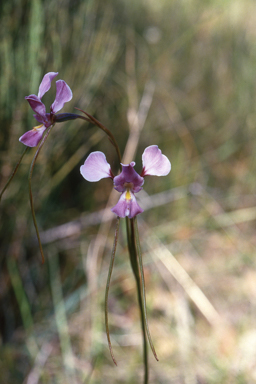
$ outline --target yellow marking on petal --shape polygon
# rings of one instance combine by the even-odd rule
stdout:
[[[132,198],[131,193],[129,189],[127,189],[125,195],[125,199],[127,200],[131,200]]]
[[[37,130],[41,128],[42,126],[43,128],[43,124],[33,127],[33,130]]]

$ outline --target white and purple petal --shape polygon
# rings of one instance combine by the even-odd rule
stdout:
[[[66,82],[62,80],[58,80],[56,83],[56,97],[51,107],[51,112],[55,114],[56,113],[62,109],[65,103],[71,100],[73,96],[72,92],[70,88],[66,83]]]
[[[157,145],[151,145],[144,150],[142,157],[143,169],[141,175],[143,177],[148,175],[155,176],[164,176],[168,175],[171,169],[171,164],[169,160],[166,156],[162,154],[161,150],[159,149]]]
[[[50,72],[45,75],[44,76],[41,83],[39,87],[38,98],[41,99],[43,99],[42,98],[46,92],[50,89],[52,80],[58,75],[58,72]]]
[[[34,127],[32,130],[28,131],[19,138],[19,141],[25,145],[29,147],[36,147],[39,143],[40,142],[47,127],[44,126],[44,125],[40,125],[42,126]]]
[[[83,164],[80,168],[80,172],[81,174],[87,181],[94,182],[101,180],[103,178],[113,178],[110,165],[107,162],[106,157],[104,153],[99,151],[95,151],[97,152],[92,152],[87,158],[85,161],[84,166]]]
[[[118,216],[122,218],[126,217],[127,216],[128,218],[132,218],[139,214],[143,212],[143,210],[139,205],[133,193],[129,191],[124,191],[126,192],[123,192],[118,202],[111,210],[114,213]]]
[[[122,192],[127,189],[127,184],[132,184],[131,188],[132,192],[139,192],[142,188],[143,183],[144,185],[144,180],[134,169],[135,162],[132,162],[128,165],[121,164],[122,166],[122,171],[119,175],[115,177],[113,181],[114,183],[114,187],[117,191]]]

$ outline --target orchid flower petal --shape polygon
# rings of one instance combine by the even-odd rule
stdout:
[[[52,80],[58,75],[58,72],[48,72],[43,78],[41,83],[39,87],[38,98],[41,100],[45,93],[50,89]]]
[[[97,152],[92,152],[87,158],[85,161],[84,166],[83,164],[80,168],[80,172],[81,174],[87,181],[94,182],[101,180],[103,178],[112,178],[111,168],[109,164],[107,162],[105,154],[99,151],[95,151]]]
[[[58,80],[56,83],[56,96],[55,100],[52,105],[51,108],[52,113],[56,113],[62,109],[65,103],[71,100],[73,96],[72,92],[70,88],[66,83],[64,80]]]
[[[43,124],[45,119],[44,117],[37,114],[33,114],[33,116],[39,123]]]
[[[45,106],[42,102],[38,97],[38,96],[31,94],[33,95],[26,96],[25,98],[29,103],[33,111],[38,115],[42,117],[42,119],[44,119],[46,114],[46,110]]]
[[[45,125],[39,125],[41,126],[34,127],[32,130],[28,131],[19,138],[19,141],[23,143],[25,145],[29,147],[36,147],[39,143],[40,142],[47,127],[43,126]]]
[[[143,212],[143,209],[138,204],[134,194],[130,191],[127,191],[123,192],[118,202],[111,210],[114,213],[118,216],[123,218],[127,216],[130,218],[132,218],[139,214]]]
[[[139,192],[142,188],[140,187],[144,184],[144,180],[134,169],[135,162],[132,162],[128,165],[121,164],[122,166],[122,171],[119,175],[115,177],[113,181],[114,183],[114,187],[117,191],[122,192],[127,188],[127,184],[131,183],[133,185],[129,188],[131,188],[132,192]]]
[[[168,175],[171,169],[171,164],[169,160],[166,156],[162,154],[161,150],[159,149],[157,145],[151,145],[144,150],[142,157],[143,168],[142,173],[141,175],[144,176],[148,175],[155,176],[164,176]]]
[[[54,123],[51,121],[51,117],[50,113],[47,113],[43,116],[39,116],[41,115],[35,114],[33,115],[36,120],[40,123],[44,125],[48,128],[48,127]]]

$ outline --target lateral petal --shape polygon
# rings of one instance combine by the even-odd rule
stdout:
[[[157,145],[151,145],[144,150],[142,157],[143,169],[141,175],[142,176],[150,175],[155,176],[164,176],[168,175],[171,169],[171,164],[169,160],[166,156],[162,154],[161,150],[159,149]]]
[[[84,166],[83,164],[80,168],[80,172],[81,174],[87,181],[94,182],[101,180],[103,178],[113,178],[112,176],[111,169],[110,165],[107,162],[106,157],[104,153],[99,151],[97,151],[90,153],[90,154],[85,161]]]
[[[52,105],[51,108],[52,113],[56,113],[62,109],[65,103],[71,100],[73,96],[72,92],[70,88],[64,80],[58,80],[56,83],[56,96],[55,100]]]

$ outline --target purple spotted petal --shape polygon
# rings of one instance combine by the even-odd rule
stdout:
[[[121,196],[118,202],[111,210],[113,212],[118,216],[122,218],[123,218],[127,216],[130,218],[132,218],[139,214],[143,212],[143,210],[138,204],[134,195],[134,194],[129,191],[125,191]]]
[[[19,141],[23,143],[25,145],[31,147],[36,147],[42,139],[44,131],[46,130],[46,127],[43,125],[36,127],[29,131],[28,131],[19,138]]]
[[[25,98],[29,103],[32,109],[36,114],[40,116],[44,119],[46,114],[46,110],[45,106],[42,102],[38,97],[38,96],[31,94],[33,95],[26,96]]]
[[[94,182],[101,180],[103,178],[112,178],[112,175],[110,166],[107,162],[105,154],[99,151],[95,151],[97,152],[92,152],[87,158],[85,161],[84,166],[83,164],[80,168],[80,172],[81,174],[87,181]]]
[[[141,186],[143,185],[144,181],[143,177],[140,176],[134,169],[135,162],[131,162],[129,165],[125,165],[121,164],[122,166],[122,171],[119,175],[115,177],[113,181],[114,183],[114,187],[118,192],[122,192],[127,188],[127,184],[131,183],[132,185],[128,187],[133,191],[131,192],[138,192],[142,189]]]
[[[42,98],[46,92],[50,89],[52,80],[58,75],[58,71],[57,73],[53,72],[48,72],[43,78],[41,83],[39,87],[38,98],[41,99],[43,99]]]
[[[72,92],[70,88],[66,83],[66,82],[62,80],[58,80],[56,83],[56,96],[55,100],[52,105],[51,108],[52,113],[56,113],[62,109],[65,103],[71,100],[73,96]]]
[[[170,173],[171,168],[171,164],[169,160],[166,156],[162,154],[161,150],[159,149],[157,145],[153,145],[146,148],[142,156],[143,169],[141,175],[144,176],[148,175],[157,176],[165,176]]]

